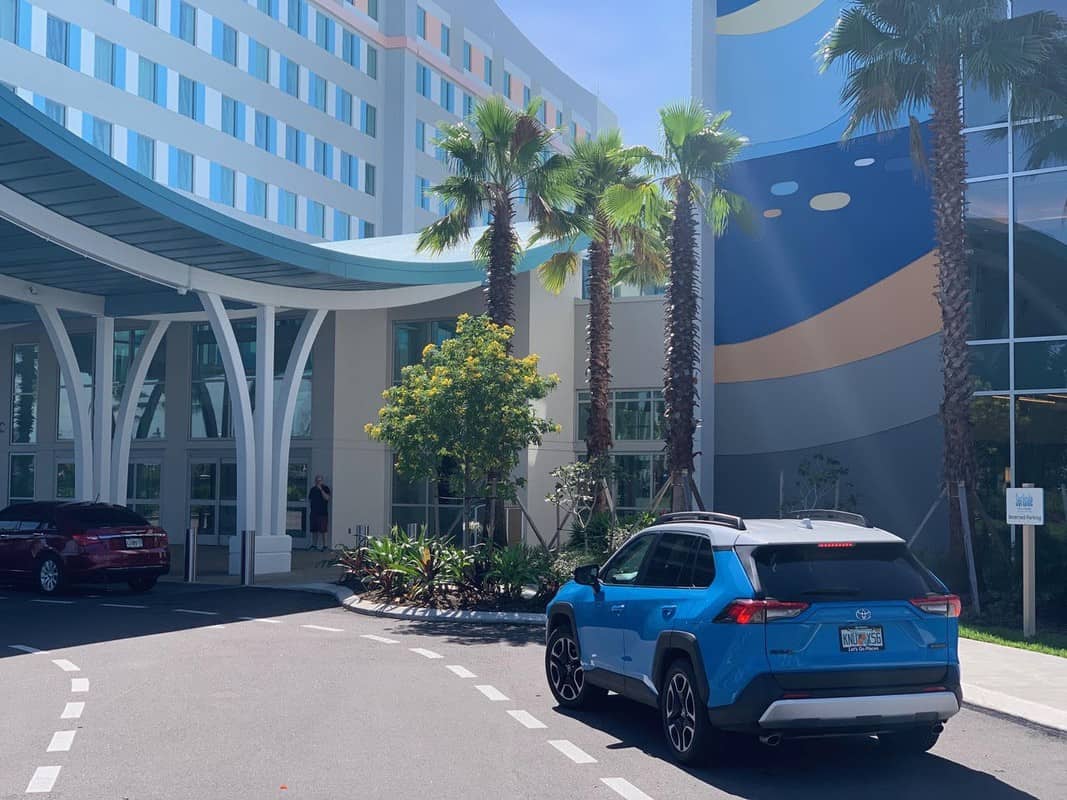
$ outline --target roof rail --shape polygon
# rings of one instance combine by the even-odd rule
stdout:
[[[674,522],[693,521],[719,525],[732,528],[741,531],[746,530],[746,526],[742,517],[718,512],[700,511],[682,511],[662,514],[657,520],[657,524]]]
[[[803,520],[803,519],[833,521],[856,525],[868,528],[874,528],[873,524],[864,516],[857,513],[831,509],[808,509],[785,513],[784,518]]]

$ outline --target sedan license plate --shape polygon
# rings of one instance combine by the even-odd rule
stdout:
[[[851,626],[839,628],[841,650],[847,652],[866,652],[879,651],[884,649],[883,627],[879,626]]]
[[[139,537],[128,537],[125,539],[126,549],[134,549],[143,548],[144,544],[143,542],[143,538]]]

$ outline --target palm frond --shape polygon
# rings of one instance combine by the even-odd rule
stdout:
[[[561,294],[568,281],[580,268],[581,260],[579,255],[574,249],[569,249],[555,253],[538,267],[538,276],[545,289],[554,294]]]

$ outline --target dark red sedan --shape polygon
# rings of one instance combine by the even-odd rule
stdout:
[[[66,585],[75,583],[126,581],[134,591],[149,591],[155,584],[159,576],[170,572],[170,557],[167,533],[123,506],[83,502],[31,502],[12,505],[0,512],[0,581],[34,583],[44,594],[54,594]]]

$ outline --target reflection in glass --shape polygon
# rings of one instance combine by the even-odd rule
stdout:
[[[167,341],[164,335],[149,366],[137,404],[132,435],[134,439],[159,439],[165,437],[166,397],[165,393],[166,349]],[[113,406],[116,411],[125,389],[133,361],[144,340],[147,329],[116,330],[114,348],[114,378]]]
[[[1064,533],[1062,526],[1064,519],[1063,499],[1067,486],[1067,394],[1017,396],[1016,411],[1016,460],[1018,486],[1028,482],[1045,489],[1046,521],[1049,532],[1057,532],[1052,526],[1056,526],[1061,537]]]
[[[613,456],[615,491],[615,501],[618,508],[635,510],[647,508],[653,496],[652,481],[652,454],[617,454]]]
[[[17,500],[32,500],[35,496],[35,456],[31,454],[11,454],[10,459],[9,486],[9,501],[13,502]]]
[[[987,514],[996,519],[1004,520],[1005,487],[1010,480],[1010,446],[1009,430],[1010,402],[1007,397],[1000,396],[992,397],[975,397],[972,402],[972,420],[977,468],[977,491]]]
[[[198,536],[214,536],[216,533],[216,528],[215,505],[210,505],[190,504],[190,510],[189,529],[192,534]]]
[[[968,85],[965,89],[964,96],[964,127],[976,127],[1006,122],[1008,118],[1008,102],[1006,96],[995,100],[984,86],[972,86]]]
[[[402,368],[422,362],[422,352],[429,343],[439,346],[455,335],[455,320],[438,320],[436,321],[408,322],[394,322],[393,351],[393,374],[394,382],[400,382],[402,375]]]
[[[216,485],[217,465],[211,461],[207,463],[195,463],[190,466],[190,498],[196,500],[214,500],[216,496]]]
[[[13,347],[13,373],[11,443],[35,443],[37,439],[37,398],[38,376],[38,346],[34,344],[20,344]]]
[[[1016,171],[1026,171],[1058,167],[1067,165],[1067,124],[1061,121],[1052,121],[1014,127],[1014,159]]]
[[[1010,371],[1009,348],[1007,344],[970,346],[969,351],[971,368],[975,391],[1006,390],[1010,389]]]
[[[75,465],[71,462],[58,462],[56,465],[56,499],[73,499],[75,496],[76,485],[75,480]]]
[[[1006,129],[1001,129],[997,131],[984,131],[969,133],[965,137],[967,168],[967,176],[973,178],[1004,174],[1008,173],[1008,151]]]
[[[1052,342],[1024,342],[1016,343],[1015,350],[1016,388],[1022,390],[1047,389],[1067,389],[1067,341],[1054,341]]]
[[[1067,335],[1067,219],[1067,171],[1015,178],[1015,333],[1016,337]]]
[[[972,339],[989,339],[1006,338],[1008,334],[1008,230],[1007,179],[968,184],[966,225],[970,250],[969,259],[972,300]]]
[[[620,391],[615,393],[615,438],[619,440],[650,440],[652,436],[652,417],[653,413],[651,392]]]
[[[286,500],[287,498],[286,533],[291,536],[300,538],[306,536],[307,528],[307,497],[309,485],[309,468],[307,462],[290,462],[288,466]]]
[[[87,333],[72,333],[69,338],[75,354],[84,389],[92,399],[94,359],[94,335]],[[59,390],[57,439],[62,440],[72,440],[74,435],[72,412],[62,372],[59,372]],[[91,398],[90,400],[90,419],[93,411]]]

